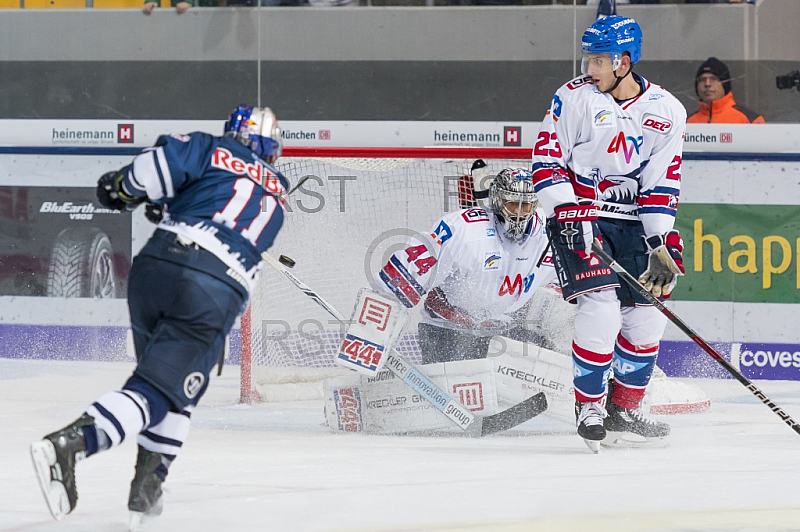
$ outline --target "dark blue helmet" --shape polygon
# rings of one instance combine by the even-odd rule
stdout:
[[[231,114],[224,127],[224,136],[231,137],[240,143],[248,147],[260,157],[271,164],[281,155],[282,149],[281,130],[278,125],[278,120],[271,108],[263,108],[239,105]]]
[[[611,15],[598,20],[588,27],[582,38],[582,49],[584,53],[611,54],[612,60],[621,58],[623,52],[629,52],[632,64],[637,63],[641,57],[641,50],[643,37],[641,29],[634,19],[617,15]]]

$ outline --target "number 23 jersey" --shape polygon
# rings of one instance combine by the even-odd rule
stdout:
[[[546,114],[534,147],[532,171],[535,189],[548,216],[552,216],[554,207],[564,203],[590,201],[598,207],[600,217],[642,221],[647,236],[666,233],[673,228],[680,190],[682,154],[686,117],[686,111],[682,104],[666,90],[633,73],[642,90],[637,97],[621,102],[595,88],[590,77],[580,77],[572,80],[558,89]]]

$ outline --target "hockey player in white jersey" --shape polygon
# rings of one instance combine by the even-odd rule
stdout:
[[[380,286],[394,294],[406,307],[411,308],[424,300],[421,321],[418,328],[420,345],[424,364],[485,357],[492,335],[502,335],[523,341],[531,339],[524,326],[528,306],[535,289],[555,280],[544,224],[544,215],[534,192],[531,172],[521,169],[503,169],[494,179],[490,187],[490,209],[472,208],[451,212],[435,223],[425,241],[414,240],[404,249],[393,254],[378,275]]]
[[[656,297],[669,297],[678,276],[683,274],[681,238],[673,228],[678,202],[686,113],[681,103],[667,91],[632,72],[641,57],[642,31],[633,19],[613,15],[594,22],[582,36],[582,74],[557,90],[534,145],[532,170],[535,189],[548,219],[547,229],[553,241],[554,261],[565,300],[577,302],[573,356],[577,432],[595,452],[601,441],[619,441],[619,433],[635,433],[639,438],[665,437],[670,426],[651,420],[639,407],[653,370],[667,318],[618,280],[615,273],[590,253],[593,238],[601,239],[604,249],[641,280]],[[613,367],[613,379],[606,403],[606,382]]]
[[[533,189],[532,174],[527,170],[506,168],[493,177],[486,167],[479,175],[475,164],[472,177],[479,184],[477,192],[489,195],[489,208],[466,208],[446,214],[425,234],[418,234],[393,254],[376,275],[377,291],[362,289],[339,354],[348,368],[365,354],[352,346],[372,346],[386,353],[396,343],[408,320],[403,308],[420,307],[419,345],[424,365],[419,370],[448,393],[453,393],[463,406],[489,416],[541,392],[548,394],[548,404],[571,402],[571,368],[564,368],[565,356],[531,344],[539,341],[539,331],[525,323],[534,292],[557,282],[548,245],[544,216]],[[416,390],[403,384],[388,371],[377,373],[381,364],[364,356],[365,375],[331,379],[325,383],[326,417],[332,430],[402,433],[453,428],[444,415],[420,400]],[[382,320],[377,320],[375,301],[380,301]],[[570,406],[557,409],[569,415]],[[368,326],[373,321],[381,326]]]

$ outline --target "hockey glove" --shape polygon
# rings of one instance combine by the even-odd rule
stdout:
[[[163,206],[159,204],[151,202],[147,202],[145,205],[145,217],[152,223],[157,225],[163,218]]]
[[[639,277],[639,281],[656,297],[669,298],[677,282],[677,277],[685,273],[682,259],[683,243],[678,231],[674,230],[662,235],[656,235],[644,238],[649,253],[647,270]]]
[[[591,250],[593,238],[592,222],[597,219],[597,208],[593,205],[580,205],[573,203],[565,203],[554,208],[557,227],[555,237],[559,244],[578,254],[584,260],[588,260],[592,257]]]
[[[98,181],[96,192],[97,198],[100,204],[109,209],[116,210],[121,210],[130,205],[129,209],[147,198],[146,197],[138,198],[126,194],[122,189],[122,181],[125,177],[125,173],[121,171],[112,171],[102,175]]]

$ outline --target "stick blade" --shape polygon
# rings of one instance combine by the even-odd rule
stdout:
[[[544,412],[548,407],[547,399],[544,393],[541,392],[503,411],[493,415],[477,419],[473,425],[477,426],[475,430],[479,431],[478,436],[486,436],[513,428]]]

